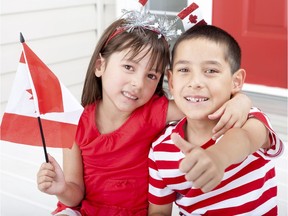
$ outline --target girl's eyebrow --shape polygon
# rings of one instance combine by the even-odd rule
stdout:
[[[127,62],[134,64],[139,64],[139,61],[132,58],[126,57],[125,57],[121,60]],[[140,59],[140,61],[141,61],[141,60]]]
[[[158,73],[162,73],[155,68],[151,68],[150,71],[151,72],[153,72],[157,74]]]
[[[137,61],[133,59],[127,58],[124,57],[122,60],[122,61],[130,63],[137,65],[139,64],[139,61]],[[158,71],[157,68],[150,68],[149,71],[152,72],[157,73],[155,74],[160,73],[162,72],[160,71]]]

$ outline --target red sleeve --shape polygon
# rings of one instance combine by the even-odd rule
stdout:
[[[141,114],[145,122],[151,125],[151,127],[155,128],[157,130],[161,130],[165,128],[167,115],[168,109],[169,100],[164,96],[158,97],[160,96],[154,95],[145,105],[138,110],[138,112],[141,112]]]
[[[95,110],[96,104],[90,104],[85,107],[83,112],[79,120],[79,121],[76,133],[75,140],[78,145],[85,145],[85,143],[89,143],[91,139],[92,140],[95,138],[91,135],[94,134],[95,136],[97,135],[94,131],[96,130],[95,121]],[[90,132],[93,131],[93,133]]]
[[[254,107],[250,110],[248,118],[256,118],[262,122],[269,131],[270,147],[269,149],[260,149],[260,150],[265,156],[272,157],[277,157],[281,155],[283,153],[284,147],[282,140],[281,140],[272,128],[272,126],[268,118],[262,111],[257,108]]]
[[[50,213],[53,215],[54,215],[66,209],[67,208],[68,208],[79,211],[80,213],[80,206],[78,207],[69,207],[65,205],[60,202],[57,203],[57,208],[52,212]]]

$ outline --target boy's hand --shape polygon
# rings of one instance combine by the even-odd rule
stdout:
[[[48,154],[49,163],[43,163],[40,168],[40,169],[37,174],[37,179],[38,189],[43,192],[52,195],[57,195],[62,193],[65,189],[65,180],[63,172],[61,168],[57,162],[52,156]]]
[[[243,125],[247,120],[248,115],[252,105],[252,103],[249,97],[244,94],[240,93],[237,93],[232,99],[228,101],[220,107],[217,111],[207,117],[212,120],[213,120],[221,118],[220,119],[217,124],[212,130],[213,134],[213,139],[216,140],[228,130],[233,127],[242,127]]]
[[[180,171],[186,173],[185,177],[188,181],[192,181],[195,188],[200,188],[204,193],[210,191],[218,185],[221,181],[224,175],[224,171],[225,169],[219,158],[213,153],[203,149],[199,146],[192,144],[183,139],[180,135],[173,133],[171,136],[171,138],[177,147],[185,154],[185,158],[181,162],[179,166]]]

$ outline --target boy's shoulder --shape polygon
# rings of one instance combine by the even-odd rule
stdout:
[[[177,133],[181,134],[183,133],[182,128],[183,128],[182,126],[183,122],[187,122],[186,121],[185,117],[184,119],[176,121],[172,121],[167,124],[165,128],[155,141],[152,144],[152,146],[153,150],[157,150],[159,148],[163,148],[160,146],[174,145],[174,144],[170,137],[172,133]]]
[[[157,148],[157,146],[161,145],[163,143],[168,142],[166,141],[171,140],[170,136],[175,128],[176,126],[176,124],[174,123],[172,124],[167,124],[165,128],[163,129],[162,133],[159,134],[158,138],[156,138],[156,140],[152,143],[152,147],[153,149]]]

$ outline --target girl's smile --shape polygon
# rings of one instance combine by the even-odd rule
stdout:
[[[113,53],[107,60],[101,59],[101,66],[96,71],[95,75],[102,78],[103,96],[103,108],[109,112],[117,113],[121,112],[132,113],[134,110],[148,102],[152,97],[155,91],[161,76],[161,73],[155,72],[157,71],[148,67],[150,59],[150,52],[147,53],[148,46],[142,50],[137,56],[132,59],[129,55],[129,49]]]

